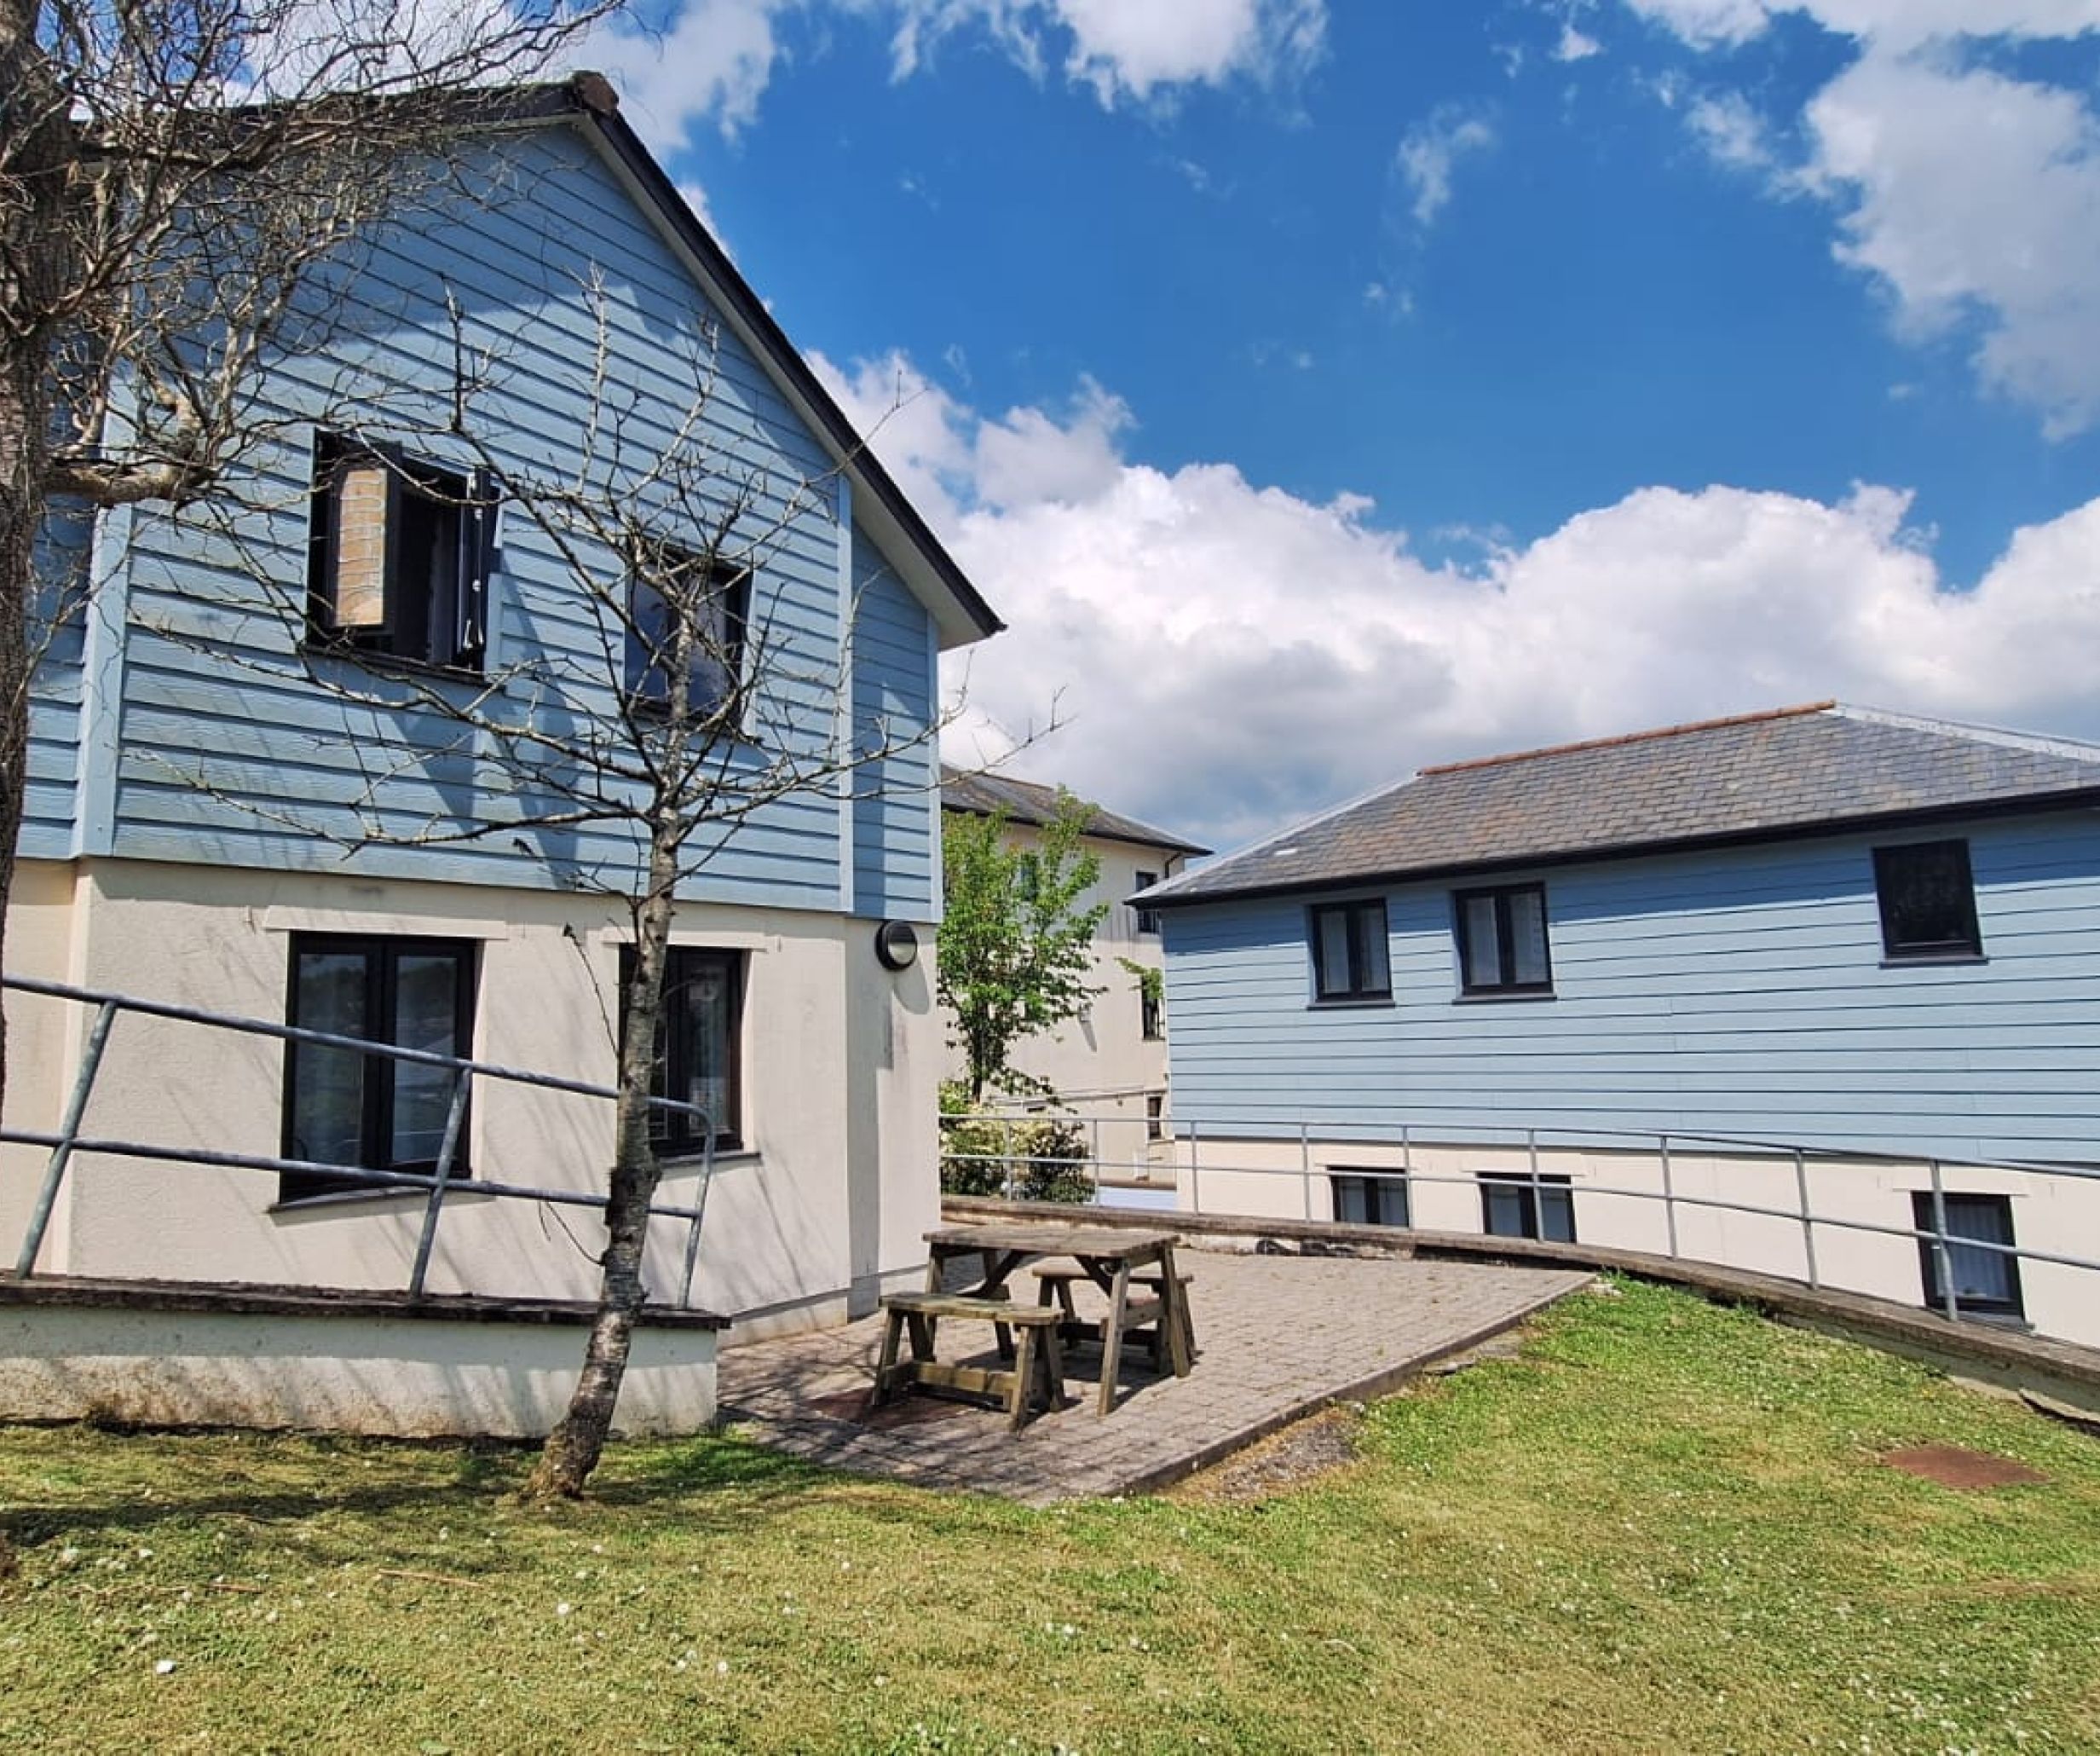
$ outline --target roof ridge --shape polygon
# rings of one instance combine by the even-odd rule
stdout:
[[[1428,766],[1417,770],[1416,778],[1459,772],[1543,758],[1629,745],[1683,735],[1838,710],[1841,705],[1835,698],[1620,734]]]

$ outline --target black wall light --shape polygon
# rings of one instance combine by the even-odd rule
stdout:
[[[909,969],[917,960],[920,947],[917,932],[909,921],[891,921],[883,923],[877,930],[875,939],[876,956],[886,968],[894,971]]]

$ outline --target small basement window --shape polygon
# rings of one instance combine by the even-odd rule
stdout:
[[[1968,841],[1956,839],[1878,847],[1872,852],[1885,956],[1890,960],[1980,957],[1982,950]]]
[[[1336,1170],[1330,1175],[1333,1219],[1338,1222],[1406,1227],[1411,1225],[1411,1205],[1408,1182],[1404,1174]]]
[[[1570,1175],[1543,1173],[1535,1178],[1525,1172],[1482,1172],[1479,1178],[1482,1200],[1484,1229],[1489,1235],[1571,1243],[1577,1241]]]
[[[1947,1193],[1943,1196],[1947,1239],[1947,1256],[1953,1283],[1956,1311],[1959,1315],[2022,1319],[2024,1315],[2017,1258],[2007,1251],[1978,1246],[2015,1244],[2011,1198],[2004,1195]],[[1945,1310],[1944,1291],[1940,1274],[1940,1253],[1930,1235],[1918,1240],[1924,1303],[1934,1310]],[[1912,1193],[1915,1228],[1928,1234],[1936,1231],[1934,1197],[1929,1190]]]
[[[308,630],[311,641],[430,666],[477,672],[483,665],[496,546],[498,489],[493,472],[479,468],[463,472],[406,458],[398,449],[323,432],[316,436],[309,533]]]

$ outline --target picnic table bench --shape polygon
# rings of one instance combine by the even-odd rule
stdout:
[[[1189,1375],[1194,1351],[1193,1327],[1186,1297],[1189,1277],[1175,1270],[1174,1233],[1098,1226],[1062,1226],[1036,1222],[993,1222],[939,1227],[924,1234],[930,1251],[926,1291],[885,1297],[886,1328],[874,1396],[878,1403],[914,1383],[1000,1396],[1015,1428],[1022,1424],[1038,1385],[1054,1407],[1062,1372],[1062,1338],[1099,1339],[1103,1357],[1096,1414],[1105,1414],[1115,1404],[1124,1338],[1148,1331],[1178,1378]],[[991,1323],[1003,1358],[1015,1357],[1012,1369],[944,1365],[933,1358],[938,1322],[945,1316]],[[1029,1306],[1011,1299],[1007,1282],[1025,1263],[1052,1257],[1070,1257],[1074,1269],[1042,1271],[1037,1303]],[[1107,1295],[1108,1309],[1098,1323],[1080,1321],[1070,1291],[1082,1277]],[[972,1256],[978,1259],[978,1279],[960,1290],[947,1287],[949,1264]],[[912,1359],[897,1358],[907,1331],[912,1339]],[[1062,1271],[1072,1276],[1059,1287],[1056,1277]],[[1007,1339],[1018,1331],[1018,1351]]]

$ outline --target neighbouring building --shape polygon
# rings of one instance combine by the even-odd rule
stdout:
[[[326,356],[283,358],[257,386],[257,443],[220,504],[178,512],[142,505],[53,530],[51,557],[94,589],[60,624],[36,679],[28,805],[8,929],[9,973],[251,1018],[301,1024],[610,1085],[619,975],[632,927],[611,875],[632,869],[633,829],[616,820],[532,822],[469,840],[456,832],[518,813],[509,780],[414,703],[429,686],[499,695],[504,711],[580,713],[607,728],[662,709],[662,679],[635,653],[651,609],[635,591],[594,604],[578,577],[621,580],[632,563],[576,522],[560,543],[507,496],[513,482],[566,479],[626,508],[663,502],[650,541],[702,552],[706,522],[737,498],[755,529],[749,565],[718,584],[725,662],[765,671],[730,761],[805,759],[812,775],[880,745],[883,760],[759,805],[680,892],[664,1050],[668,1090],[706,1105],[716,1154],[695,1299],[751,1335],[870,1310],[886,1282],[924,1272],[923,1230],[938,1221],[936,1093],[944,1057],[931,968],[939,869],[936,659],[1001,626],[591,75],[491,100],[456,154],[445,205],[382,234],[332,313]],[[274,1174],[77,1154],[37,1268],[60,1275],[398,1289],[410,1269],[425,1199]],[[93,1137],[407,1171],[430,1166],[444,1123],[446,1082],[361,1056],[127,1014],[117,1020],[87,1123]],[[465,1195],[447,1202],[428,1279],[432,1292],[574,1299],[596,1295],[596,1212]],[[611,1148],[611,1106],[551,1090],[479,1084],[467,1114],[464,1176],[602,1190]],[[9,996],[8,1124],[47,1133],[58,1126],[94,1009],[17,992]],[[0,1206],[11,1262],[43,1154],[7,1148]],[[684,1123],[666,1133],[666,1199],[694,1199],[702,1141]],[[676,1285],[683,1237],[666,1227],[652,1244],[651,1286]],[[902,923],[925,948],[910,968],[877,956],[879,929]],[[476,376],[466,437],[447,417],[462,358]],[[701,455],[719,460],[720,482],[668,492]]]
[[[1826,703],[1435,767],[1143,894],[1162,921],[1183,1197],[1211,1209],[1561,1239],[1689,1256],[1941,1306],[1939,1256],[1916,1236],[1943,1208],[1960,1308],[2100,1343],[2100,1274],[1990,1248],[2100,1259],[2100,747]]]
[[[1169,1115],[1166,1011],[1156,983],[1151,991],[1127,965],[1157,971],[1162,965],[1157,916],[1128,902],[1131,895],[1173,877],[1210,850],[1134,818],[1088,804],[1081,846],[1099,863],[1099,877],[1080,905],[1109,904],[1094,939],[1091,981],[1101,991],[1079,1020],[1024,1041],[1013,1057],[1018,1071],[1048,1083],[1063,1103],[1084,1119],[1099,1175],[1143,1179],[1161,1162]],[[992,774],[949,769],[943,771],[942,802],[945,812],[1001,817],[1014,843],[1032,846],[1059,806],[1059,788]],[[959,1076],[962,1060],[951,1043],[950,1071]]]

